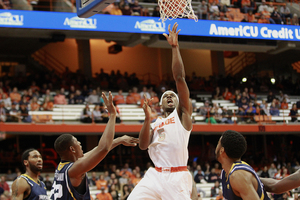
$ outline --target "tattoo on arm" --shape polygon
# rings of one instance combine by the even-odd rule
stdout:
[[[12,196],[13,200],[14,200],[18,199],[16,198],[18,195],[18,181],[16,181],[15,191],[14,189],[12,192]]]

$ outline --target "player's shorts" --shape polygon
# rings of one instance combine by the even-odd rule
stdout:
[[[135,187],[129,196],[127,200],[191,200],[192,184],[192,177],[189,171],[172,172],[168,171],[159,172],[153,168],[149,168],[144,177]]]

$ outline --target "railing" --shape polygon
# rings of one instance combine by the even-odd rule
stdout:
[[[32,54],[32,57],[42,65],[46,67],[50,70],[54,70],[55,74],[56,73],[60,78],[65,70],[65,65],[61,62],[55,57],[50,54],[46,51],[42,49],[40,49]]]
[[[236,74],[246,67],[250,65],[255,63],[256,62],[256,58],[255,53],[244,52],[241,54],[236,58],[228,65],[225,67],[225,71],[227,75],[229,74],[234,75]]]

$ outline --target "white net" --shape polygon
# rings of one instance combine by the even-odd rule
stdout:
[[[160,18],[163,22],[167,20],[168,19],[172,20],[173,19],[186,17],[190,19],[195,19],[193,20],[198,21],[198,17],[195,15],[191,4],[191,0],[158,0],[158,4],[160,8]]]

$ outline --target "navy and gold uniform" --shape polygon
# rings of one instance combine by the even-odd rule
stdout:
[[[258,182],[258,186],[257,191],[258,195],[260,198],[260,200],[270,200],[265,191],[262,183],[259,178],[254,169],[245,162],[241,161],[237,162],[234,162],[227,177],[225,172],[226,171],[222,170],[222,183],[223,195],[225,200],[242,200],[242,198],[235,195],[231,187],[230,182],[230,177],[233,172],[239,170],[243,170],[251,172],[256,178],[256,179]]]
[[[40,183],[35,182],[31,177],[26,174],[22,174],[20,177],[26,180],[29,185],[30,185],[31,189],[31,191],[28,197],[25,198],[25,200],[48,200],[47,192],[45,184],[41,181],[38,182]]]
[[[90,198],[90,194],[87,179],[85,175],[84,179],[81,184],[78,188],[81,187],[85,188],[85,190],[82,194],[77,191],[72,185],[70,179],[68,175],[68,171],[73,164],[72,162],[67,162],[61,161],[55,171],[55,174],[50,197],[51,200],[89,200]]]

